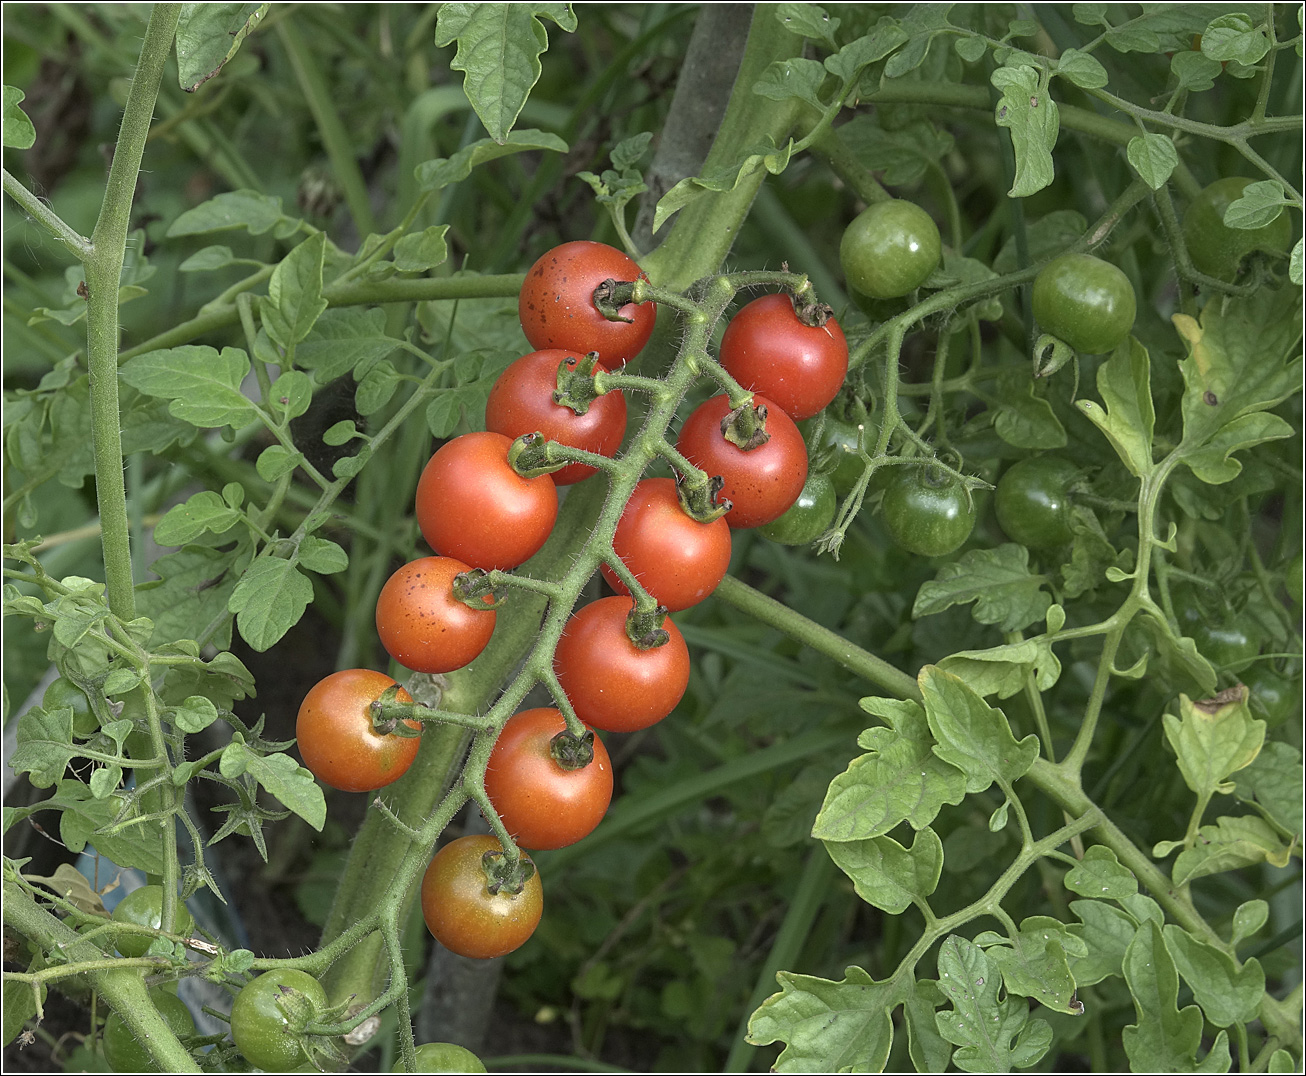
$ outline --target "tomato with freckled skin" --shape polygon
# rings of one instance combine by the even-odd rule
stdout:
[[[692,463],[710,476],[721,476],[725,482],[718,499],[729,499],[733,505],[724,517],[731,528],[757,527],[779,518],[797,499],[807,478],[808,464],[806,445],[794,421],[768,398],[755,393],[751,406],[766,412],[765,424],[767,440],[759,446],[746,450],[726,439],[722,426],[733,410],[727,395],[713,397],[696,408],[682,427],[676,447]]]
[[[565,362],[573,369],[582,359],[578,354],[560,349],[551,349],[531,353],[515,361],[499,376],[491,390],[486,407],[486,428],[513,440],[527,433],[540,432],[547,440],[611,458],[619,448],[626,429],[627,409],[623,394],[618,390],[609,391],[589,402],[585,414],[578,414],[568,406],[554,402],[560,364]],[[549,475],[557,486],[576,483],[594,474],[596,468],[575,462]]]
[[[379,638],[390,656],[408,669],[428,673],[443,673],[464,667],[478,656],[489,642],[495,626],[496,616],[492,609],[474,609],[454,596],[452,585],[456,577],[471,570],[466,564],[449,557],[423,557],[405,564],[390,577],[377,597],[375,621]]]
[[[600,362],[611,371],[631,359],[647,344],[656,320],[655,303],[626,304],[618,311],[623,320],[608,320],[593,303],[594,290],[606,280],[625,281],[648,280],[636,262],[622,252],[605,244],[589,241],[564,242],[541,256],[527,272],[519,297],[519,316],[527,339],[535,349],[560,348],[581,353],[598,352]]]
[[[420,898],[425,921],[435,939],[453,952],[469,958],[487,959],[511,953],[527,941],[538,925],[542,914],[542,885],[538,872],[533,873],[516,895],[503,888],[493,893],[482,861],[487,854],[503,855],[499,841],[491,835],[476,834],[458,838],[441,849],[432,860],[423,877]]]
[[[762,296],[746,305],[730,320],[722,339],[719,352],[721,365],[744,387],[757,392],[776,403],[795,421],[813,417],[833,400],[843,383],[848,368],[848,343],[836,319],[829,317],[819,326],[806,325],[797,315],[792,297],[785,293]]]
[[[610,804],[613,786],[612,766],[606,749],[597,737],[593,738],[593,757],[586,765],[568,769],[563,763],[566,753],[556,750],[553,738],[566,731],[566,723],[560,711],[550,706],[524,710],[510,718],[493,746],[485,774],[485,791],[508,832],[521,847],[533,850],[551,850],[575,844],[598,825]]]
[[[642,650],[628,636],[625,623],[634,606],[628,597],[604,597],[585,606],[569,618],[555,652],[554,663],[559,682],[580,719],[588,726],[611,732],[631,732],[648,727],[665,718],[681,700],[689,683],[690,659],[683,635],[669,617],[661,625],[669,637],[662,645]]]
[[[437,553],[485,570],[516,568],[538,552],[550,535],[558,513],[557,489],[550,475],[522,478],[507,461],[512,439],[489,431],[464,434],[447,442],[430,458],[419,480],[415,499],[417,520],[425,540]]]
[[[673,479],[656,477],[639,481],[619,518],[613,541],[614,551],[657,602],[672,612],[688,608],[707,598],[721,581],[729,567],[731,552],[731,529],[722,517],[706,525],[691,518],[680,506]],[[603,577],[621,594],[629,591],[607,564],[602,566]]]
[[[374,728],[370,706],[396,681],[382,673],[366,669],[352,669],[335,672],[317,683],[306,695],[297,714],[296,733],[299,750],[305,766],[326,785],[347,792],[373,791],[394,782],[406,772],[418,752],[420,738],[378,733]],[[397,695],[397,702],[412,703],[411,696],[401,688]],[[421,730],[419,722],[407,721],[409,728]]]

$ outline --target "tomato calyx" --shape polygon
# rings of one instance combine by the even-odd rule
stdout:
[[[625,630],[627,637],[637,649],[643,651],[652,650],[664,645],[670,641],[670,635],[663,625],[668,615],[668,608],[659,604],[651,611],[641,611],[636,603],[625,622]]]
[[[474,610],[495,610],[498,599],[487,571],[478,567],[454,576],[451,586],[453,597]]]
[[[564,770],[571,771],[583,769],[594,760],[594,734],[592,730],[586,730],[579,738],[568,730],[564,730],[553,737],[549,742],[550,757]]]
[[[415,712],[427,708],[419,703],[401,701],[398,697],[402,688],[396,683],[384,691],[369,707],[373,730],[379,735],[393,735],[403,738],[419,738],[424,730],[424,726],[419,724],[415,727],[409,722],[422,720]]]
[[[519,895],[536,872],[536,868],[532,860],[526,855],[520,855],[516,861],[510,860],[503,852],[491,850],[484,853],[481,860],[481,866],[486,878],[486,889],[492,896],[502,892],[512,895]]]
[[[762,446],[771,439],[765,428],[769,409],[764,405],[754,406],[751,399],[730,411],[722,419],[720,427],[724,439],[744,451],[749,451]]]
[[[1066,342],[1055,336],[1045,333],[1039,336],[1033,349],[1033,375],[1035,379],[1050,377],[1076,358],[1076,353]]]
[[[604,394],[595,387],[594,376],[596,368],[600,369],[598,352],[589,351],[582,360],[570,355],[559,363],[557,377],[557,389],[552,396],[553,403],[566,407],[578,415],[587,415],[591,403]]]
[[[822,328],[834,314],[833,308],[827,304],[819,301],[809,294],[805,297],[790,295],[796,317],[804,325],[811,328]]]
[[[684,474],[677,473],[675,477],[675,485],[677,497],[683,512],[698,523],[709,524],[720,518],[730,511],[733,506],[732,500],[718,497],[725,484],[723,476],[708,476],[704,482],[695,482]]]
[[[542,433],[538,432],[524,434],[516,439],[509,448],[507,457],[510,468],[524,478],[534,478],[560,470],[574,460],[559,460],[554,453],[560,446],[544,437]]]
[[[609,278],[598,284],[593,294],[594,307],[609,321],[632,323],[634,318],[623,316],[620,312],[623,307],[637,301],[635,297],[636,281],[619,281]]]

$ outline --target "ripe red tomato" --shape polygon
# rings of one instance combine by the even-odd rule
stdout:
[[[782,293],[763,296],[743,307],[727,325],[719,350],[720,363],[739,383],[775,402],[795,421],[815,416],[835,398],[847,372],[849,354],[846,338],[833,316],[816,328],[799,321],[791,296]]]
[[[523,479],[508,463],[507,454],[513,440],[497,432],[466,433],[446,443],[434,454],[421,475],[416,494],[416,515],[424,538],[436,552],[486,570],[515,568],[534,555],[544,544],[552,530],[558,511],[556,488],[550,475]]]
[[[494,836],[477,834],[458,838],[441,849],[432,860],[424,875],[421,887],[421,904],[426,923],[433,936],[453,953],[472,958],[487,959],[507,954],[520,947],[536,929],[542,914],[542,886],[538,872],[531,875],[520,893],[513,894],[504,889],[493,892],[482,862],[487,853],[503,853],[499,842]]]
[[[656,319],[656,304],[626,304],[619,313],[624,320],[608,321],[593,304],[593,291],[606,280],[629,281],[647,277],[633,260],[615,248],[589,240],[564,243],[543,254],[528,271],[519,296],[519,315],[526,337],[535,349],[558,348],[585,353],[596,351],[605,368],[614,369],[635,356],[647,343]]]
[[[618,522],[613,541],[614,551],[657,602],[672,611],[683,610],[705,599],[717,587],[729,567],[731,548],[730,530],[723,517],[705,525],[689,517],[680,506],[672,478],[650,478],[639,481]],[[626,587],[606,564],[601,568],[605,578],[618,592],[629,593]]]
[[[453,596],[452,584],[455,577],[470,570],[466,564],[449,557],[424,557],[405,564],[390,577],[378,595],[375,617],[377,631],[384,648],[400,664],[415,671],[430,673],[448,672],[465,666],[483,651],[494,631],[496,616],[493,610],[474,609]]]
[[[613,779],[611,763],[606,749],[596,736],[593,742],[593,758],[586,766],[568,770],[553,756],[552,740],[567,727],[561,712],[552,706],[525,710],[510,718],[493,747],[485,773],[485,790],[510,835],[523,847],[533,850],[552,850],[576,843],[598,826],[611,800]]]
[[[351,792],[376,790],[393,782],[407,771],[418,751],[420,738],[376,733],[369,706],[396,682],[384,674],[369,669],[352,669],[335,672],[317,683],[306,695],[297,714],[296,735],[303,763],[320,781],[334,788]],[[397,701],[412,702],[406,691],[399,689]],[[421,729],[420,723],[409,721],[410,728]]]
[[[721,427],[732,409],[728,396],[720,395],[710,399],[698,407],[683,425],[676,447],[692,463],[711,476],[721,476],[725,481],[719,497],[731,500],[733,506],[724,518],[731,527],[742,528],[756,527],[779,518],[798,498],[807,477],[808,461],[805,443],[793,420],[771,400],[761,395],[753,396],[753,406],[767,408],[766,429],[769,439],[763,444],[747,451],[726,440]]]
[[[554,662],[559,682],[580,719],[588,725],[605,731],[631,732],[651,726],[668,715],[682,699],[688,685],[690,669],[689,654],[682,633],[668,617],[662,625],[670,638],[660,646],[641,650],[629,638],[625,625],[633,603],[627,598],[619,596],[599,599],[572,614],[555,651]]]
[[[554,402],[559,365],[565,361],[573,369],[582,357],[560,348],[532,352],[515,361],[497,379],[489,395],[486,408],[486,428],[514,440],[527,433],[540,432],[548,440],[605,456],[613,456],[620,445],[626,427],[627,409],[623,393],[614,389],[591,401],[585,414],[577,414],[570,407]],[[573,484],[595,473],[595,468],[582,464],[571,464],[550,475],[556,486]]]

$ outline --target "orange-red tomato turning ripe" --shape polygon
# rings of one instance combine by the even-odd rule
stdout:
[[[429,673],[441,673],[461,668],[479,656],[491,638],[496,620],[494,611],[475,609],[454,597],[452,586],[455,577],[470,570],[466,564],[448,557],[423,557],[402,566],[387,580],[378,597],[375,613],[376,628],[383,646],[396,661],[411,670]]]
[[[295,731],[303,763],[320,781],[343,792],[373,791],[394,782],[407,771],[418,751],[420,738],[378,733],[373,727],[370,705],[397,682],[384,674],[368,669],[347,669],[330,674],[310,689],[299,709]],[[396,700],[411,703],[410,695],[400,688]],[[420,723],[408,721],[410,728],[420,730]]]
[[[426,923],[433,936],[448,949],[462,956],[484,959],[505,955],[520,947],[536,929],[542,914],[542,886],[538,873],[533,874],[518,894],[490,891],[490,882],[483,867],[483,858],[487,852],[502,853],[500,842],[491,835],[470,835],[452,841],[437,853],[426,870],[421,887],[421,904]]]

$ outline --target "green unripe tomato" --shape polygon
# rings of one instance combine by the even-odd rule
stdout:
[[[293,1032],[286,1014],[278,1004],[278,999],[294,991],[304,996],[319,1014],[327,1008],[326,994],[322,985],[308,973],[295,969],[274,969],[260,975],[242,988],[231,1009],[231,1034],[237,1049],[251,1064],[271,1072],[289,1071],[311,1060],[306,1054]]]
[[[416,1046],[416,1071],[420,1073],[483,1073],[487,1071],[481,1060],[472,1052],[461,1046],[450,1043],[428,1043]],[[391,1071],[397,1073],[405,1071],[400,1058]]]
[[[1110,352],[1129,335],[1135,321],[1136,300],[1133,288],[1125,274],[1116,266],[1088,254],[1067,254],[1050,261],[1038,274],[1033,285],[1032,307],[1035,319],[1045,331],[1059,338],[1077,351],[1093,354]]]
[[[1253,716],[1266,722],[1272,727],[1280,724],[1292,716],[1301,714],[1301,684],[1281,675],[1267,663],[1258,661],[1241,674],[1240,678],[1249,690],[1249,707]]]
[[[1284,575],[1285,586],[1291,599],[1300,608],[1303,603],[1303,555],[1299,552],[1286,567]]]
[[[121,1016],[114,1011],[106,1020],[103,1031],[103,1045],[105,1057],[114,1072],[157,1072],[161,1070],[150,1054],[135,1037]],[[176,995],[160,988],[149,990],[150,999],[169,1028],[179,1039],[196,1034],[194,1021],[186,1004]]]
[[[1069,485],[1079,476],[1078,469],[1068,460],[1050,456],[1028,457],[1012,465],[998,482],[994,502],[997,519],[1005,534],[1014,542],[1030,548],[1052,548],[1071,542]]]
[[[1257,229],[1236,229],[1224,224],[1224,215],[1229,206],[1241,197],[1244,191],[1254,180],[1243,177],[1226,177],[1204,188],[1189,206],[1183,218],[1184,240],[1195,268],[1207,275],[1231,282],[1235,280],[1245,257],[1257,250],[1283,254],[1291,246],[1293,230],[1287,213],[1283,212],[1272,222]]]
[[[896,199],[871,204],[850,223],[841,239],[840,260],[846,281],[854,290],[872,298],[885,299],[906,295],[921,285],[938,265],[941,254],[941,240],[937,226],[925,211],[911,202]]]
[[[830,475],[810,472],[795,503],[779,518],[758,528],[759,533],[770,540],[785,545],[804,545],[814,541],[829,528],[835,514],[836,498],[834,486]]]
[[[47,711],[69,707],[73,712],[73,734],[80,739],[85,739],[94,735],[99,729],[99,722],[92,709],[86,694],[69,680],[61,677],[52,682],[46,690],[42,700],[42,707]]]
[[[950,554],[962,545],[972,532],[975,519],[974,507],[964,487],[942,471],[927,465],[920,468],[909,466],[894,466],[886,479],[881,511],[884,522],[894,542],[907,551],[921,556],[936,557]]]
[[[162,887],[148,884],[128,893],[115,908],[112,914],[113,921],[150,927],[154,929],[163,929],[161,922],[163,895]],[[143,934],[122,934],[114,941],[120,953],[128,957],[137,957],[145,955],[151,943],[152,938]],[[176,905],[175,923],[169,933],[188,935],[194,930],[194,920],[181,902]]]

